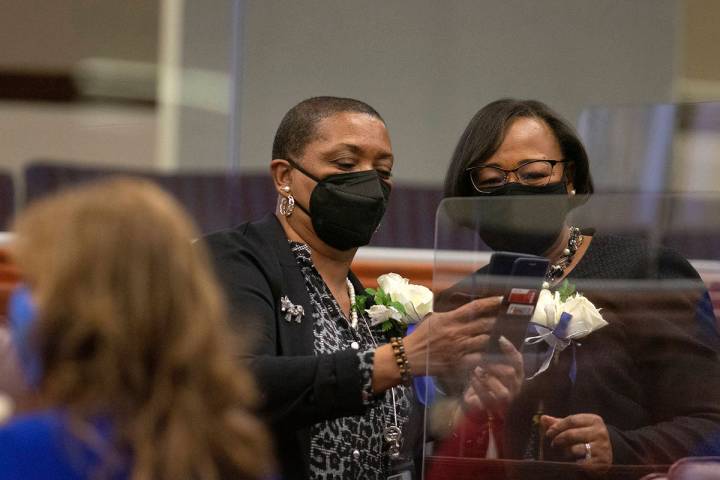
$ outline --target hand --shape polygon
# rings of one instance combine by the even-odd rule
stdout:
[[[599,416],[594,414],[576,414],[561,419],[546,415],[542,416],[540,420],[546,435],[551,441],[551,446],[563,449],[566,454],[580,463],[591,465],[611,465],[613,461],[611,444],[608,431],[603,419]],[[590,458],[586,459],[587,452],[586,443],[590,446]]]
[[[461,374],[481,363],[483,351],[488,341],[489,333],[495,323],[495,316],[501,304],[502,297],[490,297],[472,301],[454,310],[447,312],[433,313],[420,324],[415,331],[403,339],[408,360],[415,375],[425,374],[442,376],[448,373]],[[427,355],[430,348],[431,354]]]
[[[492,413],[501,413],[505,411],[508,405],[517,395],[521,388],[524,377],[524,369],[522,356],[512,343],[502,336],[499,341],[500,350],[504,354],[501,362],[486,363],[482,366],[476,367],[471,374],[469,387],[465,391],[463,398],[463,406],[469,410],[487,410]]]

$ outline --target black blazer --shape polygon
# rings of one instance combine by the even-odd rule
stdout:
[[[262,220],[243,224],[235,228],[211,234],[204,238],[229,301],[232,327],[251,349],[250,364],[263,395],[263,410],[274,434],[277,453],[284,479],[305,479],[309,478],[310,426],[315,423],[335,418],[362,414],[366,408],[361,398],[362,385],[357,352],[352,350],[320,355],[314,354],[312,308],[302,274],[283,229],[274,215],[268,214]],[[305,314],[300,323],[286,321],[280,307],[280,298],[286,295],[292,303],[303,307]],[[349,274],[357,292],[364,290],[354,275]]]

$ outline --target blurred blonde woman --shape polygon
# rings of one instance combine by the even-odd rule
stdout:
[[[271,468],[268,434],[252,413],[256,391],[248,373],[237,365],[225,329],[226,309],[203,248],[190,243],[198,234],[186,215],[171,198],[149,182],[117,178],[70,191],[34,203],[16,220],[13,252],[26,284],[14,292],[9,311],[11,329],[26,380],[37,390],[44,406],[41,411],[15,418],[0,430],[0,478],[43,478],[66,479],[101,478],[142,480],[159,479],[266,479]]]

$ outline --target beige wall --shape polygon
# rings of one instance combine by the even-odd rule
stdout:
[[[718,50],[720,46],[720,2],[716,0],[684,0],[685,10],[685,23],[683,49],[682,76],[689,78],[720,81],[720,54]]]
[[[185,108],[180,121],[180,166],[226,167],[232,146],[230,112],[241,109],[238,140],[242,168],[266,170],[273,134],[285,110],[308,96],[328,94],[362,98],[377,108],[387,119],[397,158],[397,179],[404,182],[439,183],[457,138],[470,117],[481,105],[503,96],[532,97],[547,101],[574,122],[585,105],[661,102],[671,101],[678,17],[676,0],[393,0],[344,1],[246,0],[242,44],[242,81],[237,86],[238,105],[224,111]],[[0,66],[26,64],[65,68],[88,55],[149,61],[157,55],[157,0],[52,0],[6,0],[7,8],[0,18],[0,34],[12,48],[0,50]],[[0,145],[0,165],[37,156],[36,143],[62,157],[72,155],[93,161],[153,159],[150,146],[140,154],[135,147],[154,145],[153,115],[140,108],[135,119],[138,140],[128,147],[126,135],[98,136],[97,132],[110,130],[114,112],[101,119],[97,112],[76,111],[55,116],[56,106],[36,111],[42,118],[34,128],[16,129],[14,115],[0,116],[0,134],[11,132],[20,137]],[[221,81],[231,63],[232,0],[186,0],[189,14],[185,27],[186,67],[209,70],[217,81],[193,86],[209,98],[228,98],[228,83]],[[37,135],[63,138],[61,142],[35,142]],[[45,131],[50,118],[60,122],[54,131]],[[122,155],[128,148],[137,154]],[[93,128],[74,128],[79,123]]]
[[[66,70],[72,68],[79,60],[89,57],[104,57],[128,60],[155,61],[157,54],[157,36],[158,0],[2,0],[0,18],[0,69],[11,68],[47,69]]]
[[[677,4],[675,0],[444,0],[370,0],[361,2],[270,0],[248,0],[246,13],[241,132],[242,161],[246,167],[264,169],[269,161],[273,133],[285,111],[304,97],[327,94],[356,97],[368,101],[387,119],[397,159],[397,180],[437,184],[441,180],[456,140],[473,113],[486,103],[504,96],[529,97],[545,100],[574,122],[585,105],[661,102],[671,101],[677,24]]]

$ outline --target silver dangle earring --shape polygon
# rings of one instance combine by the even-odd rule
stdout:
[[[291,216],[294,210],[295,206],[295,201],[293,196],[290,192],[290,187],[286,185],[280,189],[284,192],[288,194],[287,197],[283,196],[280,201],[279,210],[282,215],[286,217]]]

